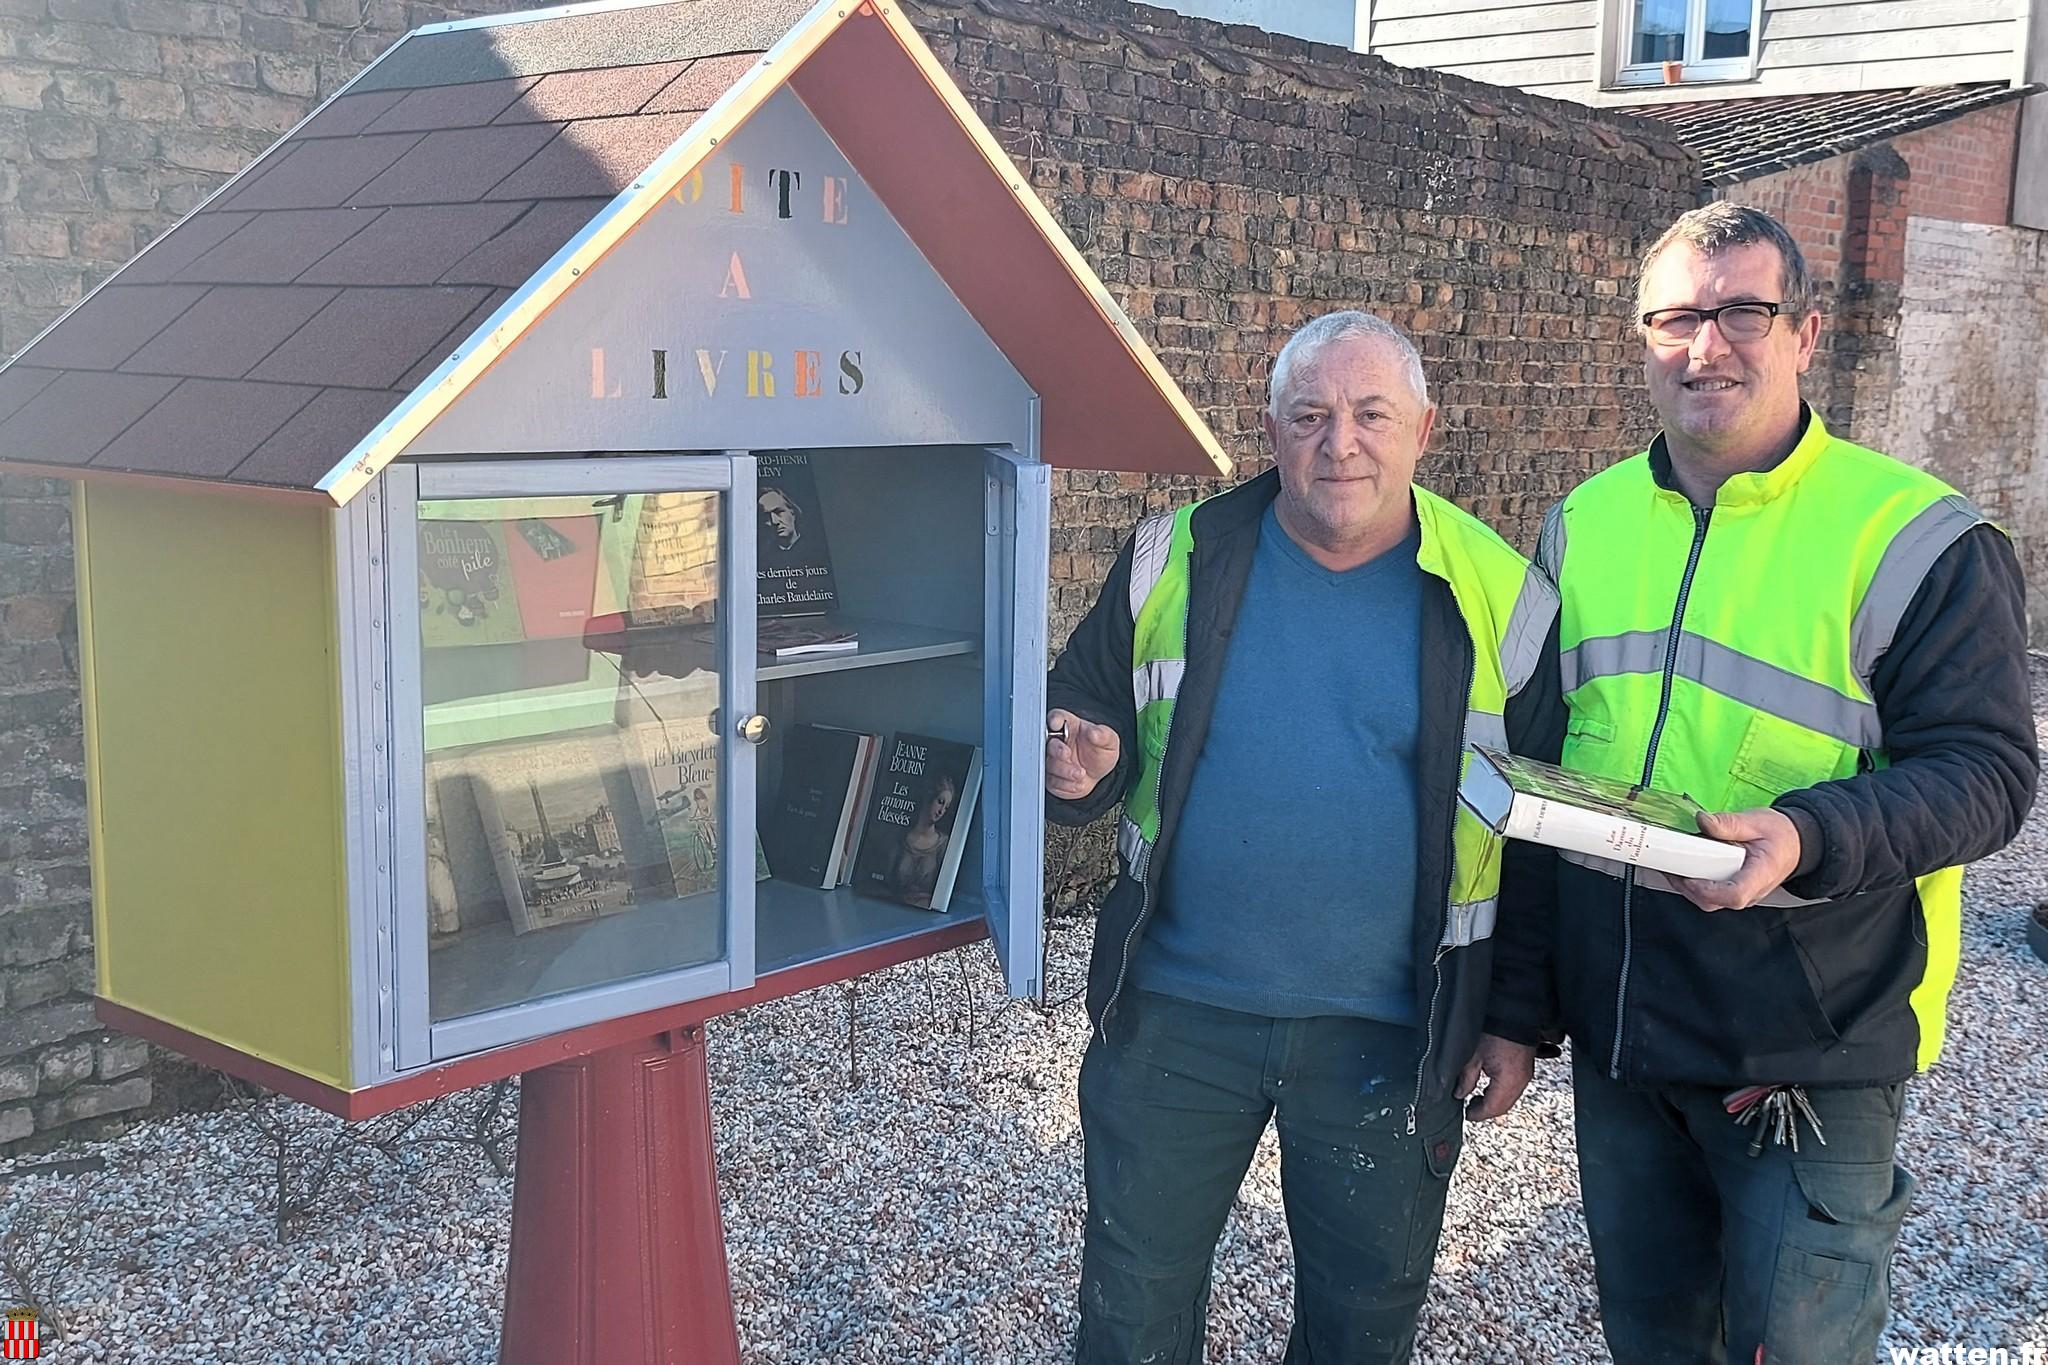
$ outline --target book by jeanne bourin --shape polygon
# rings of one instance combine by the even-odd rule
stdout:
[[[772,452],[757,457],[757,616],[765,618],[824,614],[837,608],[837,596],[824,525],[808,452]]]
[[[981,776],[982,758],[979,747],[900,731],[889,738],[872,784],[873,790],[852,884],[854,891],[936,911],[945,911],[966,845]]]
[[[1743,848],[1699,834],[1700,807],[1685,796],[1579,772],[1477,745],[1459,792],[1460,803],[1498,834],[1678,876],[1720,880],[1733,876],[1744,860]]]

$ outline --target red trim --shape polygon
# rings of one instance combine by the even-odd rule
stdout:
[[[338,1088],[101,997],[96,1000],[97,1015],[106,1026],[149,1040],[205,1065],[348,1119],[371,1118],[418,1102],[699,1024],[710,1018],[973,943],[988,936],[985,918],[955,923],[861,950],[784,969],[760,978],[751,988],[593,1024],[558,1035],[503,1047],[415,1072],[392,1081],[359,1090]]]

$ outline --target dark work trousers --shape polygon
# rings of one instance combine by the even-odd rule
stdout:
[[[1724,1089],[1694,1086],[1631,1089],[1609,1079],[1603,1066],[1574,1055],[1577,1143],[1586,1217],[1595,1259],[1603,1330],[1618,1365],[1870,1365],[1887,1316],[1890,1259],[1915,1182],[1895,1161],[1903,1085],[1807,1090],[1823,1126],[1823,1146],[1802,1119],[1798,1153],[1767,1139],[1759,1155],[1748,1155],[1756,1128],[1737,1124],[1723,1106]]]
[[[1462,1107],[1450,1098],[1420,1110],[1415,1134],[1406,1131],[1420,1041],[1415,1029],[1348,1017],[1273,1019],[1127,989],[1106,1028],[1090,1040],[1078,1086],[1088,1198],[1077,1349],[1079,1365],[1189,1365],[1202,1359],[1214,1248],[1269,1117],[1278,1123],[1283,1198],[1296,1264],[1294,1324],[1284,1359],[1290,1365],[1371,1365],[1408,1360],[1443,1221],[1448,1181],[1462,1143]]]

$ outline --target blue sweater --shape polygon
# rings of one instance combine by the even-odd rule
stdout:
[[[1417,875],[1416,805],[1423,572],[1417,566],[1418,534],[1359,568],[1336,573],[1317,564],[1286,533],[1269,505],[1221,678],[1209,732],[1170,848],[1157,914],[1134,956],[1132,982],[1141,989],[1275,1018],[1341,1014],[1411,1025],[1417,1021],[1412,941]]]

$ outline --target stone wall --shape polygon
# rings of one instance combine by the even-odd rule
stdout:
[[[1633,259],[1650,235],[1700,197],[1689,158],[1657,128],[1324,46],[1103,0],[1029,6],[1004,0],[923,0],[912,12],[973,103],[1249,476],[1266,464],[1257,421],[1270,354],[1301,321],[1337,306],[1372,307],[1416,332],[1442,412],[1422,478],[1529,544],[1545,507],[1586,474],[1640,444],[1650,430],[1627,313]],[[10,354],[410,27],[468,13],[524,8],[517,0],[442,7],[391,0],[0,0],[0,353]],[[0,1144],[147,1102],[140,1048],[91,1030],[89,906],[67,508],[62,484],[0,479]],[[1057,485],[1052,601],[1056,641],[1078,620],[1131,524],[1200,490],[1198,483],[1070,472]]]

